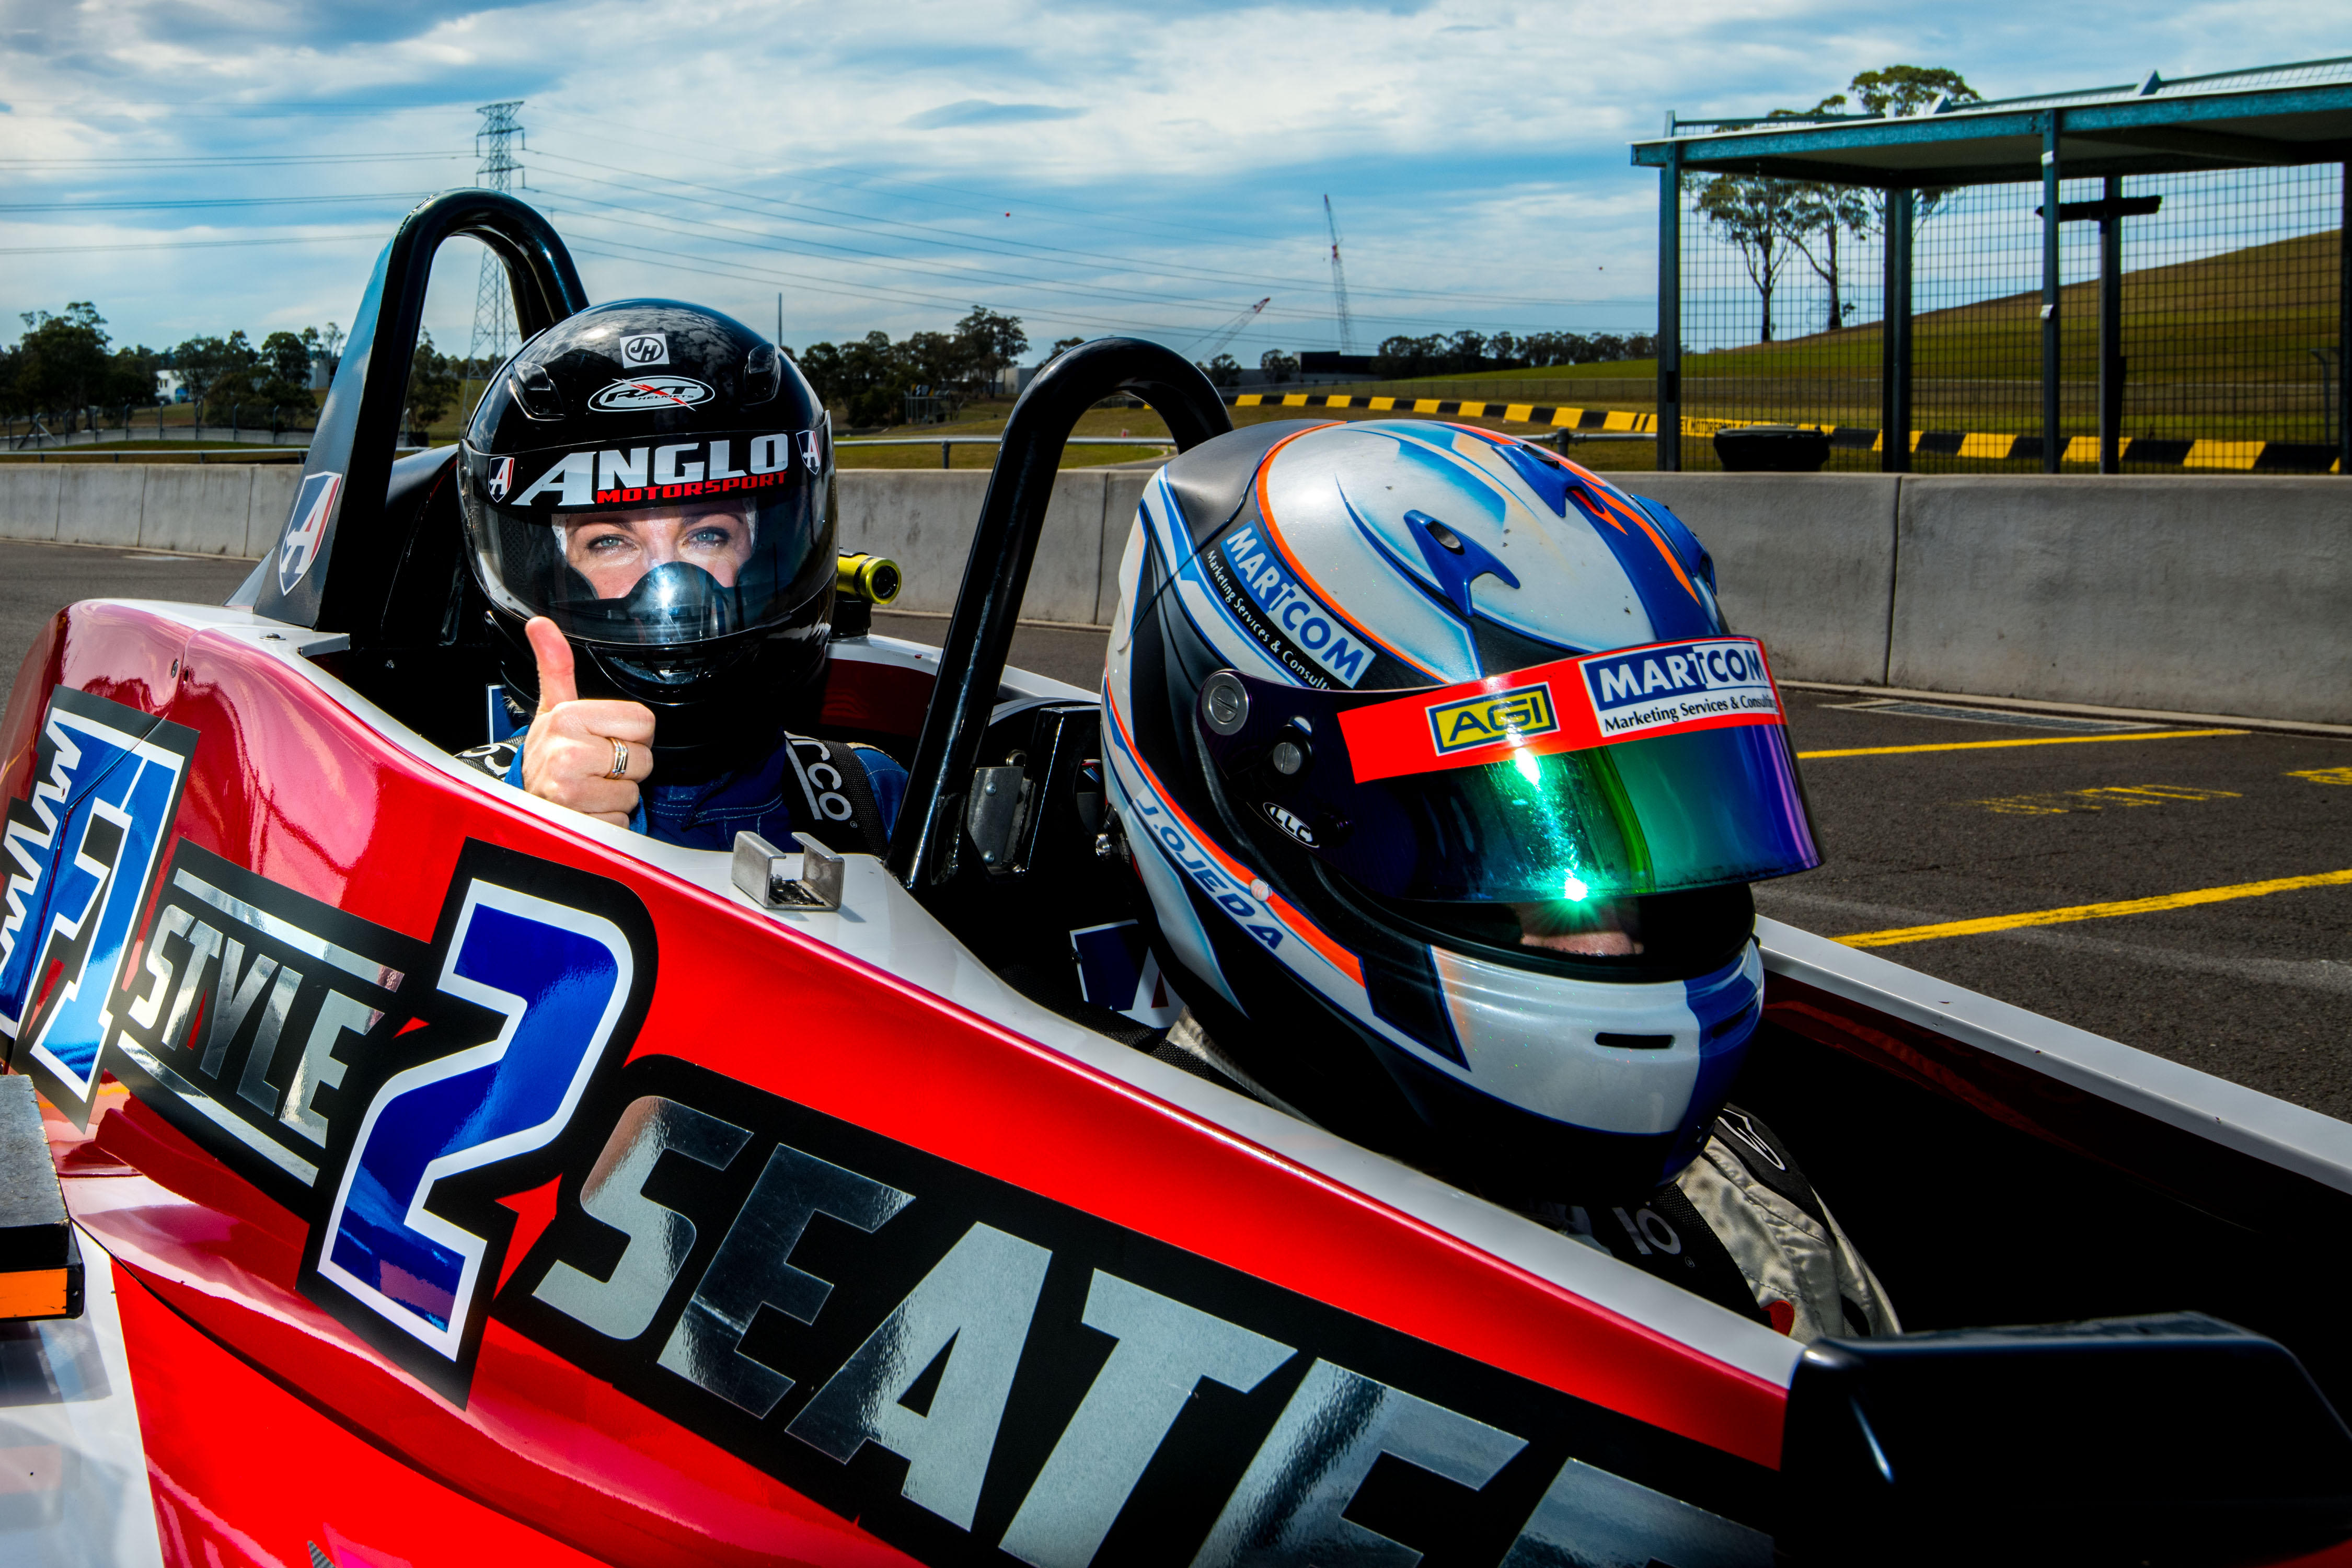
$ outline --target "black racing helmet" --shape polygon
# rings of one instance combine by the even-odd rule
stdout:
[[[665,300],[630,300],[585,309],[531,339],[495,376],[463,439],[460,493],[475,567],[502,639],[505,684],[527,709],[537,701],[536,666],[521,627],[531,616],[548,616],[575,647],[581,694],[636,700],[656,714],[656,763],[672,779],[709,775],[772,747],[786,705],[823,666],[836,568],[833,457],[828,419],[792,360],[749,327],[709,309]]]

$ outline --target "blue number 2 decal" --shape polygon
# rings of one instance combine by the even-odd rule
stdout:
[[[635,972],[630,942],[619,926],[593,914],[477,879],[467,888],[438,982],[442,992],[504,1016],[495,1039],[400,1071],[387,1079],[368,1106],[326,1218],[316,1269],[362,1304],[446,1359],[457,1360],[488,1242],[428,1211],[437,1182],[543,1148],[562,1133],[604,1052],[629,999]]]

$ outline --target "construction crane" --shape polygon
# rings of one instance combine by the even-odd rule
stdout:
[[[1270,296],[1261,299],[1213,330],[1196,343],[1195,353],[1202,360],[1212,360],[1225,348],[1241,331],[1258,316],[1270,302]]]
[[[1350,310],[1340,251],[1339,240],[1329,198],[1326,194],[1323,199],[1330,238],[1330,258],[1340,353],[1353,355],[1356,350]]]

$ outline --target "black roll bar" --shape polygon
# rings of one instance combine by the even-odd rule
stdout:
[[[476,237],[499,257],[509,277],[519,329],[524,340],[586,307],[588,300],[570,254],[549,222],[531,207],[504,193],[472,187],[445,192],[423,201],[404,216],[376,263],[315,426],[295,508],[252,581],[233,598],[272,618],[320,629],[357,630],[371,605],[378,609],[391,563],[376,557],[396,545],[373,526],[382,515],[433,258],[444,241],[459,235]],[[306,530],[294,552],[284,552],[288,530],[308,520],[322,494],[327,497],[324,525]]]
[[[1230,416],[1214,387],[1196,366],[1156,342],[1109,337],[1067,350],[1042,369],[1021,395],[1007,423],[942,650],[936,686],[915,749],[907,796],[887,849],[887,866],[901,883],[919,895],[944,878],[961,826],[960,805],[998,695],[1013,633],[1066,440],[1080,416],[1097,401],[1122,393],[1139,396],[1162,416],[1181,452],[1231,429]]]

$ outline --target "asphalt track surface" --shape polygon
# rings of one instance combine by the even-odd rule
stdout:
[[[1884,957],[2333,1115],[2352,1120],[2352,740],[2274,732],[2181,734],[2189,726],[2073,731],[2041,715],[1902,711],[1853,696],[1790,689],[1790,728],[1800,752],[1863,753],[1807,756],[1802,768],[1827,860],[1819,870],[1758,888],[1762,912],[1827,936],[1864,938]],[[18,658],[48,616],[76,599],[104,596],[221,602],[246,576],[249,562],[0,542],[0,644]],[[1104,633],[1026,624],[1014,635],[1014,663],[1088,689],[1099,680]],[[877,630],[932,643],[945,619],[880,614]],[[2034,923],[1984,926],[2021,915]]]
[[[1827,859],[1818,870],[1757,887],[1761,912],[1832,938],[1886,932],[2352,872],[2352,741],[2267,731],[2163,736],[2192,726],[2061,730],[2083,721],[2023,713],[1956,712],[1968,700],[1916,704],[1943,713],[1862,707],[1870,698],[1790,689],[1790,731],[1799,751],[1875,753],[1808,757],[1801,763]],[[1885,958],[2327,1113],[2352,1121],[2352,874],[2336,882],[2007,929],[1913,936],[1871,947]],[[1084,687],[1098,679],[1105,637],[1097,632],[1024,625],[1015,635],[1014,663]],[[877,617],[889,634],[935,641],[943,619]]]

